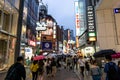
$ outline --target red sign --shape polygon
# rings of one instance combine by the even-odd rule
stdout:
[[[28,44],[35,47],[36,46],[36,42],[31,40],[28,40]]]

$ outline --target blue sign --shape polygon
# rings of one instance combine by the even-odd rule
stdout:
[[[114,13],[120,13],[120,8],[115,8],[114,11]]]
[[[52,42],[42,42],[42,50],[52,50]]]

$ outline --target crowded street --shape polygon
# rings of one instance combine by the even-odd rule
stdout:
[[[120,0],[0,0],[0,80],[120,80]]]

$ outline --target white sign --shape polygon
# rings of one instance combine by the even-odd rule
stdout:
[[[40,22],[35,23],[37,24],[36,30],[39,31],[43,31],[47,29],[46,27],[48,26],[44,23],[46,22],[38,23]]]

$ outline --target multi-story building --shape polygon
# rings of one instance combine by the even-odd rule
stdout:
[[[29,56],[29,60],[33,54],[34,53],[36,52],[36,48],[35,50],[36,44],[36,36],[35,38],[36,34],[36,22],[37,22],[39,18],[38,17],[38,13],[39,1],[37,0],[31,0],[27,1],[29,0],[24,0],[23,11],[23,15],[21,23],[22,23],[21,35],[20,50],[21,48],[20,53],[20,55],[25,55],[25,58],[28,58]]]
[[[93,54],[96,50],[95,46],[97,38],[96,40],[96,29],[95,18],[94,3],[93,5],[94,1],[92,0],[79,0],[75,2],[76,19],[76,44],[77,50],[81,50],[77,52],[83,53],[81,54],[87,56],[92,56]]]
[[[0,0],[0,46],[1,44],[0,49],[0,70],[4,69],[4,68],[9,66],[14,63],[14,59],[13,56],[15,56],[15,47],[17,35],[18,18],[19,14],[19,8],[20,0]]]
[[[111,0],[110,2],[107,0],[95,0],[96,10],[96,19],[97,23],[96,21],[97,29],[97,41],[96,45],[99,50],[104,49],[113,49],[117,51],[118,53],[120,50],[120,31],[119,33],[120,29],[120,23],[119,25],[120,17],[120,1],[118,0]]]

